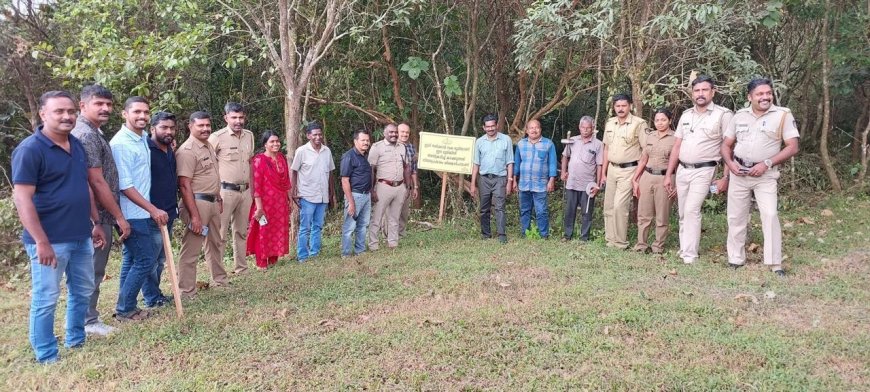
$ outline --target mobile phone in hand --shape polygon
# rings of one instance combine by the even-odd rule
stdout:
[[[262,215],[258,220],[258,222],[260,226],[264,226],[268,223],[267,219],[265,215]]]

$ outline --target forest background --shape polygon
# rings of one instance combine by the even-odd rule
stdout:
[[[626,91],[634,96],[635,114],[648,119],[657,107],[668,107],[678,114],[691,105],[689,83],[692,75],[709,74],[719,82],[716,103],[736,110],[746,105],[746,81],[758,75],[775,80],[777,104],[792,108],[801,133],[801,153],[786,167],[781,185],[798,193],[865,187],[870,121],[870,28],[870,4],[866,1],[844,0],[785,1],[599,0],[502,1],[488,0],[425,1],[421,0],[110,0],[0,0],[0,156],[4,194],[10,189],[9,164],[11,151],[38,124],[37,97],[46,90],[65,89],[76,92],[84,85],[97,82],[109,87],[117,98],[115,116],[104,129],[111,135],[121,126],[120,105],[127,96],[142,95],[152,101],[152,111],[169,110],[183,117],[196,110],[207,110],[215,116],[214,128],[223,127],[222,106],[228,101],[242,102],[248,110],[248,128],[257,134],[269,128],[284,135],[288,153],[304,142],[303,124],[316,119],[323,122],[327,140],[336,156],[351,146],[351,130],[363,127],[373,130],[377,140],[384,123],[409,121],[415,143],[420,131],[476,136],[482,134],[480,119],[484,113],[498,113],[500,128],[517,141],[527,120],[540,119],[546,136],[556,141],[573,132],[581,115],[594,116],[599,130],[610,113],[609,96]],[[455,217],[469,214],[465,180],[455,177],[450,180],[448,211]],[[421,172],[423,200],[438,199],[439,173]],[[182,123],[177,139],[182,142],[188,135]],[[15,222],[10,209],[2,220]]]

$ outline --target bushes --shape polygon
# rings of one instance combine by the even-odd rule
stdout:
[[[8,197],[0,199],[0,276],[6,276],[13,275],[21,266],[26,265],[28,260],[20,239],[22,228],[18,218],[15,206],[11,197]]]

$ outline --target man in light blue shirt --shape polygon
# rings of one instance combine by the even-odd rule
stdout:
[[[491,227],[490,210],[495,211],[498,237],[501,244],[507,241],[505,225],[504,210],[506,197],[513,187],[513,166],[514,162],[513,147],[511,138],[497,130],[497,117],[493,114],[489,114],[483,117],[483,128],[486,134],[477,139],[474,146],[472,175],[470,188],[472,196],[478,197],[480,204],[481,235],[483,239],[491,238]],[[478,184],[480,188],[480,194],[477,193]]]
[[[151,173],[150,152],[147,141],[149,135],[144,131],[149,119],[149,104],[143,97],[131,97],[126,100],[122,114],[126,122],[110,142],[119,175],[120,205],[122,213],[131,226],[131,235],[123,241],[122,262],[120,278],[120,287],[115,317],[119,321],[136,321],[145,319],[149,316],[148,312],[137,307],[137,297],[146,280],[156,275],[157,261],[162,245],[160,226],[167,224],[168,214],[150,203]]]
[[[527,137],[518,142],[514,159],[516,168],[514,174],[517,178],[517,186],[519,190],[520,207],[521,235],[524,236],[530,227],[532,206],[534,206],[538,231],[541,237],[545,239],[549,237],[549,219],[547,194],[555,189],[555,179],[557,174],[555,146],[551,140],[542,136],[540,123],[536,120],[530,120],[526,125]]]

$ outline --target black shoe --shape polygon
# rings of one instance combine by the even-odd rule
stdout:
[[[492,238],[491,236],[485,235],[481,235],[481,240],[488,240]]]
[[[775,274],[779,277],[784,278],[786,276],[784,270],[775,270],[774,273]]]
[[[738,264],[728,263],[729,267],[735,270],[736,270],[744,266],[743,264]]]

